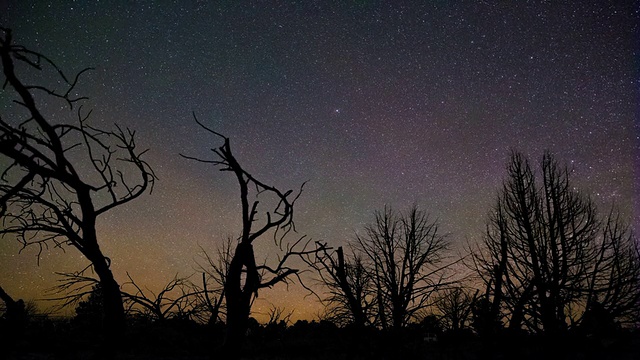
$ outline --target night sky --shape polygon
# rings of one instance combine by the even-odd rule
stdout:
[[[256,178],[287,191],[309,180],[296,207],[295,221],[299,234],[340,247],[373,219],[373,211],[388,205],[403,211],[415,203],[439,222],[456,248],[482,237],[485,221],[503,179],[510,149],[521,150],[537,162],[546,148],[574,169],[574,184],[591,195],[604,213],[614,203],[640,231],[638,189],[640,166],[638,111],[638,3],[627,1],[510,1],[156,1],[64,1],[4,1],[0,1],[0,24],[13,29],[16,42],[51,57],[69,75],[89,66],[98,68],[83,78],[78,92],[91,98],[84,106],[94,108],[93,123],[107,128],[117,123],[137,130],[139,147],[150,148],[147,157],[159,179],[153,192],[100,218],[99,238],[118,281],[124,283],[128,271],[139,283],[157,291],[177,273],[187,275],[195,272],[201,246],[211,253],[225,237],[240,233],[239,192],[233,176],[210,165],[186,160],[179,153],[213,159],[209,149],[221,145],[220,140],[195,125],[192,112],[209,127],[229,137],[236,157]],[[80,270],[87,264],[75,249],[45,251],[38,268],[34,249],[21,250],[16,241],[0,241],[0,284],[15,298],[40,299],[56,278],[52,272]],[[298,285],[262,291],[254,309],[257,318],[273,304],[294,311],[293,318],[313,318],[320,307]],[[274,246],[268,237],[256,243],[258,253]]]

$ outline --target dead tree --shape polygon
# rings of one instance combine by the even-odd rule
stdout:
[[[229,236],[225,240],[223,244],[217,249],[215,257],[213,257],[201,247],[202,257],[205,261],[205,264],[199,264],[199,269],[202,273],[203,292],[198,295],[198,301],[199,307],[206,309],[209,315],[205,322],[211,326],[226,317],[226,309],[224,303],[226,281],[231,261],[233,257],[234,243],[235,239]]]
[[[472,310],[473,296],[468,289],[461,287],[454,287],[445,290],[439,295],[435,307],[439,312],[442,323],[446,328],[455,332],[466,329],[471,324],[471,314]]]
[[[194,120],[205,130],[223,139],[223,145],[212,150],[218,159],[207,160],[181,155],[185,158],[215,165],[222,171],[229,171],[235,175],[240,191],[242,227],[236,248],[228,268],[224,290],[227,311],[226,318],[226,335],[223,347],[223,353],[228,358],[239,357],[242,343],[248,327],[251,308],[254,299],[258,294],[259,289],[273,286],[282,282],[287,282],[289,277],[296,276],[300,282],[299,270],[288,265],[292,257],[304,257],[319,251],[318,249],[307,250],[308,240],[303,236],[292,243],[285,243],[285,236],[295,231],[293,218],[295,201],[301,196],[304,183],[295,195],[292,190],[283,192],[277,188],[266,184],[257,179],[242,167],[232,153],[229,138],[204,126],[194,115]],[[275,243],[284,253],[274,267],[266,264],[257,265],[253,247],[254,240],[266,235],[272,231]],[[258,220],[258,196],[275,199],[271,212],[267,210],[261,221]],[[256,200],[249,201],[252,196]]]
[[[535,333],[557,334],[570,330],[580,323],[586,308],[601,306],[617,320],[632,322],[638,313],[640,294],[640,260],[638,248],[629,229],[613,211],[601,221],[594,202],[586,195],[575,188],[570,178],[571,171],[565,166],[561,166],[550,152],[545,152],[539,165],[541,173],[537,176],[533,167],[523,153],[513,152],[507,167],[508,174],[488,222],[485,238],[474,256],[476,268],[487,289],[485,301],[489,303],[488,311],[494,319],[506,319],[511,329],[526,329]]]
[[[171,319],[186,319],[191,318],[194,313],[199,310],[197,306],[197,298],[203,291],[196,287],[189,281],[189,277],[180,277],[176,274],[173,279],[166,284],[157,294],[150,290],[141,288],[133,279],[128,272],[127,275],[129,281],[123,284],[122,288],[132,287],[135,291],[131,292],[122,290],[122,295],[127,303],[130,303],[129,312],[131,314],[141,315],[142,317],[162,322]]]
[[[127,316],[139,316],[143,318],[161,322],[171,319],[185,319],[200,320],[200,313],[204,311],[199,298],[205,296],[206,287],[201,288],[189,280],[190,277],[180,277],[176,274],[158,293],[142,287],[127,273],[128,281],[122,284],[121,292]],[[86,273],[90,270],[90,266],[80,271],[67,273],[55,273],[60,276],[55,287],[50,288],[48,292],[54,296],[45,299],[57,302],[59,310],[71,306],[77,306],[82,302],[86,302],[89,296],[95,296],[96,289],[101,293],[99,280]]]
[[[40,100],[44,97],[68,105],[70,111],[74,111],[74,105],[87,98],[73,96],[80,76],[90,69],[79,72],[71,81],[48,57],[13,43],[10,29],[0,28],[0,54],[4,79],[4,96],[12,96],[17,109],[8,115],[14,119],[8,119],[6,113],[0,117],[0,162],[9,165],[2,170],[0,181],[0,236],[14,237],[25,246],[34,246],[39,249],[38,257],[45,248],[73,246],[88,259],[99,278],[104,298],[104,331],[108,338],[121,334],[126,321],[119,286],[111,271],[109,258],[100,249],[96,224],[100,216],[135,199],[152,188],[155,177],[149,166],[142,158],[144,151],[137,150],[134,131],[118,127],[114,130],[103,130],[90,125],[88,121],[91,111],[83,111],[81,106],[75,114],[77,121],[67,123],[47,117],[41,110]],[[43,85],[32,85],[22,81],[17,70],[43,71],[53,69],[66,88],[62,92]]]
[[[414,206],[410,211],[404,214],[398,214],[388,207],[381,211],[375,213],[375,222],[365,228],[365,234],[356,236],[357,249],[362,253],[374,283],[376,294],[378,320],[381,327],[398,329],[405,326],[419,311],[432,304],[432,295],[438,290],[451,284],[443,270],[454,264],[441,265],[449,242],[439,233],[437,222],[430,220],[428,216]]]
[[[366,270],[361,254],[355,253],[346,259],[342,247],[338,247],[333,255],[329,252],[325,245],[318,243],[318,247],[324,249],[317,253],[315,259],[309,259],[308,263],[315,269],[323,286],[327,287],[329,294],[323,301],[326,305],[327,310],[326,317],[339,325],[352,325],[358,328],[362,328],[370,322],[372,307],[375,301],[371,273]]]
[[[272,326],[277,325],[284,324],[285,328],[291,321],[291,318],[293,314],[293,311],[289,311],[287,312],[285,308],[275,306],[271,306],[268,312],[268,316],[269,318],[266,323],[266,326]]]
[[[95,292],[95,289],[100,288],[100,280],[86,273],[92,269],[90,265],[79,271],[65,273],[55,272],[60,278],[55,282],[58,283],[46,291],[49,296],[46,300],[56,302],[56,309],[61,310],[69,306],[75,306]]]
[[[613,321],[624,326],[637,326],[640,322],[640,244],[629,229],[628,225],[623,222],[617,212],[612,210],[601,224],[600,235],[594,247],[593,263],[588,264],[588,279],[586,283],[586,301],[586,310],[575,322],[581,325],[585,318],[592,310],[599,311]]]

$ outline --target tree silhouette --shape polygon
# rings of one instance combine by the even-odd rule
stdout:
[[[4,304],[4,314],[0,313],[0,338],[2,338],[6,348],[3,350],[12,348],[24,335],[28,319],[27,307],[23,299],[14,300],[1,286],[0,288],[0,299]]]
[[[54,117],[48,119],[41,110],[43,98],[61,101],[71,109],[85,98],[73,96],[80,76],[90,69],[83,69],[71,82],[50,59],[43,55],[13,43],[11,30],[1,27],[0,54],[5,87],[4,96],[16,95],[14,100],[19,109],[10,121],[4,114],[0,119],[0,161],[7,164],[0,177],[0,215],[2,220],[1,235],[15,237],[25,246],[36,246],[41,253],[48,246],[58,247],[73,246],[89,260],[100,280],[103,297],[105,334],[112,340],[120,334],[125,324],[125,315],[119,287],[110,268],[110,261],[100,249],[96,227],[99,217],[109,211],[133,200],[152,188],[155,176],[136,147],[135,132],[117,127],[114,131],[98,129],[88,123],[91,111],[84,112],[81,106],[76,113],[76,123],[64,123]],[[22,81],[17,74],[18,69],[41,71],[53,69],[67,89],[60,92],[42,85],[30,85]]]
[[[443,271],[449,264],[441,266],[448,243],[445,237],[438,232],[437,222],[431,221],[427,215],[414,206],[407,213],[398,214],[388,207],[381,211],[375,211],[375,222],[367,226],[363,235],[357,235],[357,250],[361,252],[374,284],[376,295],[378,322],[382,328],[399,328],[407,325],[417,312],[431,305],[431,296],[439,289],[449,284]]]
[[[202,294],[203,290],[196,287],[189,279],[189,277],[180,277],[176,274],[157,294],[148,289],[144,289],[133,280],[129,273],[127,273],[128,281],[122,285],[122,295],[127,303],[131,303],[129,313],[138,315],[156,321],[165,321],[169,319],[188,319],[192,317],[194,313],[200,310],[197,304],[198,295]],[[125,291],[124,288],[131,288],[136,291]]]
[[[285,326],[290,323],[291,316],[293,315],[293,311],[287,312],[285,308],[274,306],[272,305],[268,311],[268,319],[265,326],[272,325],[281,324],[285,324]]]
[[[198,306],[205,310],[198,314],[210,313],[206,321],[211,326],[226,317],[226,307],[224,303],[225,291],[225,285],[231,261],[233,257],[233,245],[235,240],[229,235],[222,244],[217,249],[214,257],[201,248],[201,255],[206,264],[199,263],[199,269],[202,273],[203,292],[198,294]]]
[[[317,244],[324,249],[317,253],[315,259],[309,259],[308,263],[317,271],[321,284],[327,287],[329,293],[327,297],[322,299],[326,306],[324,317],[339,325],[354,325],[357,329],[369,324],[372,314],[372,309],[375,299],[371,274],[366,268],[362,258],[362,254],[352,252],[351,256],[345,257],[343,247],[338,247],[333,254],[322,244]]]
[[[628,225],[621,221],[619,214],[612,210],[600,225],[600,232],[596,239],[594,250],[590,253],[586,291],[586,310],[583,315],[586,316],[590,311],[594,311],[597,315],[593,318],[605,320],[601,325],[605,325],[611,321],[607,318],[613,319],[622,325],[637,326],[640,322],[640,244],[629,229]],[[608,316],[600,316],[605,313]]]
[[[434,307],[439,311],[441,322],[444,327],[455,332],[466,329],[471,324],[472,306],[474,296],[469,293],[469,290],[462,287],[455,287],[446,289],[439,293]]]
[[[308,241],[302,236],[292,243],[285,243],[285,236],[296,230],[293,219],[295,202],[302,193],[303,184],[296,195],[290,190],[283,192],[277,188],[261,182],[243,168],[232,153],[229,138],[204,126],[194,115],[194,120],[205,130],[223,139],[223,145],[212,150],[218,159],[207,160],[181,155],[185,158],[219,166],[221,171],[229,171],[235,175],[240,191],[242,226],[241,234],[228,268],[224,290],[226,302],[226,335],[222,351],[226,358],[238,358],[248,326],[251,307],[259,289],[273,286],[281,282],[286,282],[290,276],[297,276],[300,283],[299,270],[288,266],[288,260],[293,257],[302,258],[321,250],[317,249],[307,250]],[[279,248],[285,251],[275,266],[256,263],[252,242],[270,232],[274,233],[273,238]],[[261,223],[257,218],[259,201],[256,199],[260,196],[275,199],[272,210],[265,212],[265,218]],[[250,196],[255,196],[256,200],[250,203]]]
[[[508,174],[489,220],[482,248],[474,254],[476,267],[487,288],[484,298],[484,311],[488,318],[500,319],[504,317],[510,328],[519,329],[523,327],[531,331],[552,334],[561,333],[580,323],[583,315],[595,301],[620,320],[637,317],[640,295],[640,255],[631,234],[615,213],[611,211],[604,221],[599,220],[596,206],[590,198],[575,188],[570,180],[570,169],[561,166],[549,152],[545,153],[540,163],[541,175],[537,177],[527,158],[519,152],[513,152],[508,167]]]
[[[104,315],[104,310],[102,290],[99,283],[95,283],[90,289],[87,296],[77,302],[77,305],[75,309],[75,316],[73,319],[74,324],[85,328],[92,328],[103,321]]]

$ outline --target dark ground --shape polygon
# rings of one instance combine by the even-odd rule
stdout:
[[[288,327],[283,325],[253,326],[248,335],[246,346],[242,350],[242,358],[259,360],[302,359],[324,360],[361,359],[423,359],[446,360],[505,359],[527,360],[548,359],[640,360],[640,334],[636,331],[624,331],[599,338],[569,335],[552,338],[537,336],[505,334],[491,338],[480,338],[469,332],[454,334],[439,334],[435,342],[424,341],[425,333],[417,329],[389,332],[368,329],[362,333],[336,327],[329,323],[300,322]],[[55,321],[48,320],[30,324],[19,337],[3,328],[2,347],[0,359],[13,360],[86,360],[100,358],[109,351],[116,353],[114,359],[127,360],[207,360],[221,358],[216,350],[222,343],[224,331],[222,326],[205,326],[186,321],[168,321],[164,323],[139,322],[130,325],[123,339],[116,345],[105,349],[100,347],[101,337],[90,327],[70,321]]]

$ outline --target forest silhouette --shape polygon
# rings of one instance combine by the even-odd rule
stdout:
[[[107,130],[91,124],[90,112],[81,106],[85,98],[74,93],[88,68],[69,78],[50,58],[13,42],[11,29],[1,28],[0,49],[6,96],[22,110],[18,115],[0,117],[0,212],[2,241],[20,241],[24,247],[60,247],[79,251],[91,263],[88,267],[59,275],[60,280],[50,296],[63,306],[73,308],[73,316],[59,317],[42,313],[30,302],[10,296],[12,289],[0,287],[2,355],[9,359],[51,358],[62,359],[104,358],[109,359],[199,358],[226,359],[390,359],[401,358],[442,359],[537,359],[543,357],[610,359],[634,359],[639,355],[638,326],[640,318],[640,247],[626,222],[614,207],[604,212],[573,183],[571,170],[548,151],[536,162],[515,149],[511,155],[481,240],[452,255],[450,239],[439,229],[439,223],[417,204],[407,209],[371,209],[372,219],[346,247],[309,239],[295,228],[295,203],[304,193],[304,183],[296,190],[282,190],[244,168],[234,154],[231,139],[206,126],[194,115],[194,121],[216,144],[209,159],[181,154],[183,160],[214,167],[237,181],[241,223],[237,238],[231,237],[213,253],[205,253],[197,276],[173,277],[159,293],[152,293],[130,275],[123,283],[115,279],[108,254],[103,253],[97,227],[101,215],[149,194],[156,179],[152,166],[144,158],[146,151],[136,148],[137,132],[117,126]],[[252,306],[260,291],[288,282],[298,282],[325,307],[315,320],[290,321],[291,313],[275,304],[262,325],[252,315]],[[39,104],[42,97],[64,104],[76,119],[69,122],[53,121]],[[63,90],[22,80],[45,70],[66,86]],[[258,262],[254,247],[255,242],[273,242],[273,262]],[[301,276],[302,272],[313,273],[314,284]]]

